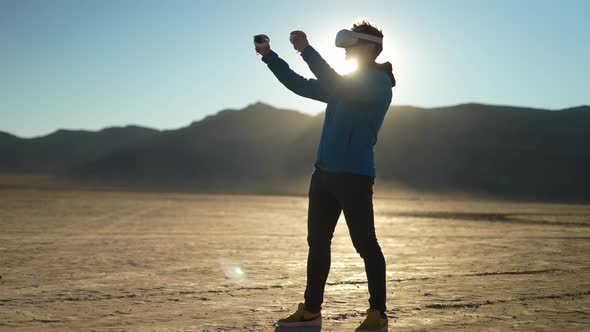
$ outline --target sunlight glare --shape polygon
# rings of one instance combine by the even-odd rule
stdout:
[[[357,63],[355,59],[351,59],[347,61],[345,57],[344,49],[333,48],[328,50],[325,57],[326,62],[337,72],[342,75],[345,75],[355,71],[357,68]]]
[[[344,60],[344,64],[342,66],[340,70],[341,72],[341,74],[347,74],[353,72],[357,69],[357,63],[356,59],[352,59],[348,60]],[[337,71],[339,70],[337,69],[336,69]]]

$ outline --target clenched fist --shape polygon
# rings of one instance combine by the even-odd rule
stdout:
[[[254,36],[254,40],[255,48],[256,52],[262,55],[263,56],[267,55],[270,51],[270,39],[267,35],[261,34],[259,35]]]
[[[309,44],[306,35],[303,31],[297,30],[290,32],[290,40],[293,46],[297,51],[302,52]]]

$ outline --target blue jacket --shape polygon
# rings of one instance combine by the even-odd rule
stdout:
[[[395,84],[390,64],[378,65],[345,76],[341,76],[331,68],[315,49],[308,45],[301,54],[304,59],[317,79],[307,79],[299,75],[289,68],[289,65],[272,50],[266,55],[262,59],[282,84],[298,95],[327,103],[326,112],[320,141],[317,151],[315,167],[325,171],[375,176],[374,146],[377,142],[377,136],[392,99],[392,88]]]

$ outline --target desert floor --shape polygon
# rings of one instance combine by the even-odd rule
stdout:
[[[306,231],[307,199],[303,197],[203,195],[198,194],[16,189],[5,189],[0,192],[0,331],[275,331],[274,322],[292,312],[303,298],[307,252]],[[590,206],[497,202],[415,197],[375,198],[376,229],[387,263],[388,311],[390,331],[486,331],[503,330],[526,331],[590,331]],[[332,265],[325,297],[322,331],[352,331],[364,317],[368,296],[363,262],[353,248],[345,222],[341,218],[332,244]]]

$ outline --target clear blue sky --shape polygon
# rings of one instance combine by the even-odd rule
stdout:
[[[260,100],[279,107],[295,109],[314,114],[324,110],[324,104],[294,95],[278,82],[253,50],[252,35],[266,32],[271,38],[271,46],[298,72],[307,77],[313,76],[288,41],[289,32],[298,29],[305,31],[311,43],[331,62],[344,55],[332,45],[336,32],[361,17],[368,17],[384,29],[384,51],[377,62],[392,61],[398,84],[394,91],[393,105],[440,106],[469,102],[525,106],[554,109],[590,103],[590,1],[499,0],[365,1],[210,1],[40,0],[0,0],[0,129],[23,137],[43,135],[60,128],[96,130],[107,126],[135,124],[162,129],[178,128],[225,108],[241,108]]]

